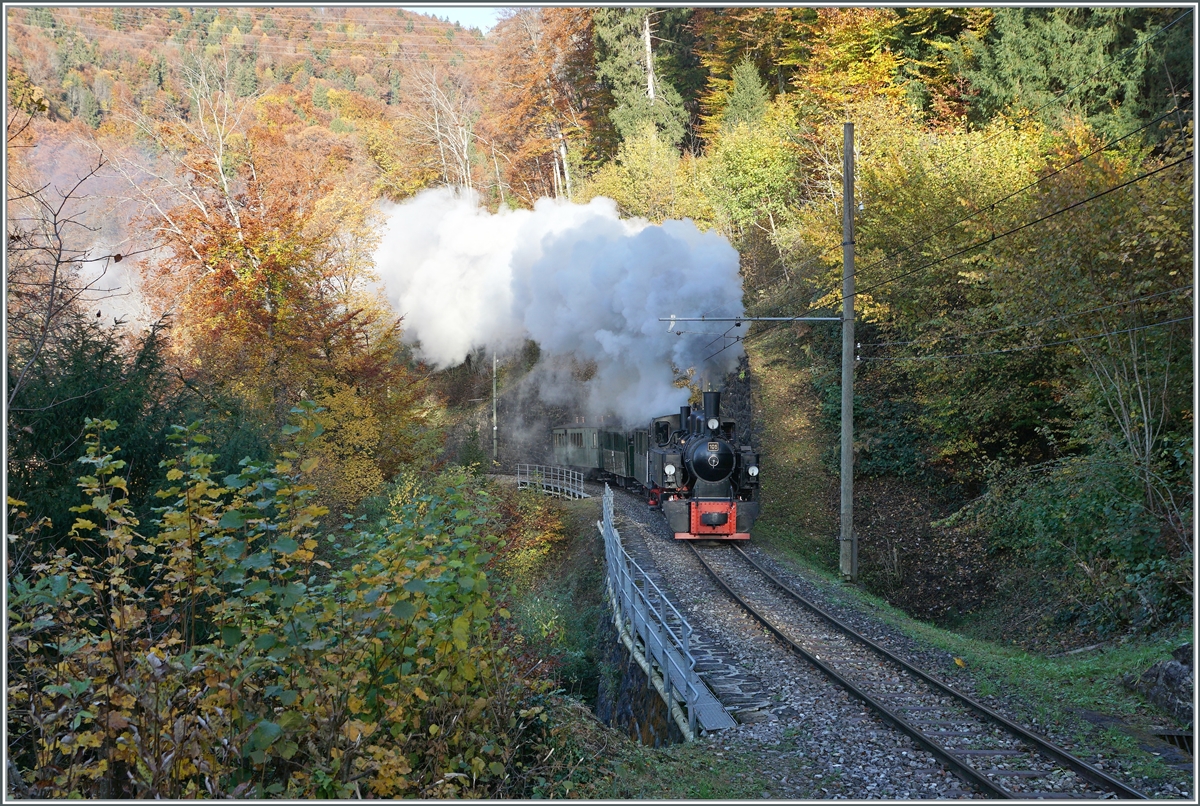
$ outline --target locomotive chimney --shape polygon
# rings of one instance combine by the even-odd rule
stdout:
[[[704,419],[706,423],[712,419],[720,420],[720,399],[721,393],[718,391],[704,391],[703,396]]]
[[[680,428],[684,433],[685,437],[690,431],[690,422],[691,410],[690,405],[680,406]]]

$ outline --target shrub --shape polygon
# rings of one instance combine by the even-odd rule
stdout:
[[[115,422],[89,420],[81,503],[73,530],[80,550],[37,551],[29,567],[8,569],[10,756],[21,775],[10,779],[14,793],[28,797],[339,797],[359,796],[486,797],[521,788],[549,736],[539,691],[512,674],[506,653],[494,637],[493,619],[508,615],[493,603],[484,569],[492,539],[482,532],[487,495],[460,472],[444,474],[376,524],[352,520],[340,536],[321,534],[311,475],[316,461],[287,450],[271,462],[243,460],[239,472],[216,480],[207,438],[196,425],[173,429],[179,455],[162,463],[168,483],[156,521],[145,529],[130,509],[123,461],[101,441]],[[302,424],[289,427],[298,438],[314,433],[315,404],[292,409]],[[16,517],[22,502],[9,499]]]
[[[1090,455],[1076,456],[1020,470],[992,470],[988,494],[945,522],[955,522],[972,516],[991,531],[993,548],[1030,563],[1035,567],[1054,571],[1067,601],[1073,603],[1063,611],[1076,625],[1104,634],[1129,628],[1149,630],[1186,617],[1191,609],[1191,555],[1173,556],[1157,517],[1146,507],[1137,472],[1124,454],[1115,450],[1098,450]]]

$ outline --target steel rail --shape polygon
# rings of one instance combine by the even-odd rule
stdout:
[[[807,599],[751,558],[739,546],[731,546],[739,555],[786,594],[834,627],[925,682],[936,690],[948,696],[1034,747],[1035,751],[1062,764],[1093,784],[1128,799],[1148,799],[1145,795],[1051,743],[911,664],[858,632]],[[920,743],[962,777],[997,797],[1023,798],[1028,793],[1014,793],[985,777],[972,766],[952,755],[952,749],[942,747],[854,684],[803,649],[777,629],[726,584],[703,558],[695,547],[688,544],[704,567],[723,589],[776,636],[819,668],[828,676],[877,710],[888,720]]]
[[[974,768],[951,754],[949,750],[936,743],[924,733],[818,658],[793,641],[733,590],[713,569],[694,545],[689,542],[688,546],[704,568],[724,591],[791,650],[815,666],[833,681],[867,704],[885,720],[907,735],[931,753],[963,780],[980,788],[984,793],[997,798],[1013,799],[1019,796],[991,780]]]
[[[861,634],[804,597],[750,557],[738,546],[732,546],[747,562],[795,600],[838,629],[895,663],[940,691],[952,697],[997,725],[1035,746],[1039,752],[1059,762],[1094,784],[1112,791],[1128,799],[1149,799],[1145,795],[1104,772],[1085,762],[1041,736],[1012,721],[983,704],[934,677]]]

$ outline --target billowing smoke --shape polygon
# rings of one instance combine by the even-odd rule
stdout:
[[[667,221],[659,227],[640,219],[621,220],[611,199],[598,198],[585,206],[543,198],[530,210],[487,212],[473,195],[437,188],[387,210],[387,228],[376,254],[376,265],[390,300],[404,317],[405,337],[417,344],[419,357],[439,367],[456,365],[477,347],[508,351],[530,337],[550,356],[595,363],[595,373],[586,384],[586,405],[591,414],[612,413],[629,423],[672,411],[688,400],[688,391],[672,385],[679,373],[692,367],[715,380],[737,364],[740,343],[720,352],[729,323],[678,323],[672,332],[659,316],[737,316],[743,313],[738,254],[717,232],[702,232],[690,221]]]

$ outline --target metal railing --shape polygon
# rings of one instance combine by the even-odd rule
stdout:
[[[517,485],[519,489],[533,489],[549,494],[572,498],[585,498],[590,496],[583,491],[584,476],[582,472],[560,467],[522,464],[517,464]]]
[[[702,685],[695,667],[696,662],[690,651],[691,626],[638,564],[625,550],[613,521],[613,493],[606,483],[603,499],[603,520],[597,523],[604,539],[607,564],[607,589],[619,627],[635,639],[640,639],[646,659],[656,667],[665,689],[662,694],[670,712],[674,703],[682,704],[686,709],[687,724],[692,736],[696,736],[697,720],[697,703]],[[668,620],[669,615],[673,615],[676,626],[672,627]]]

